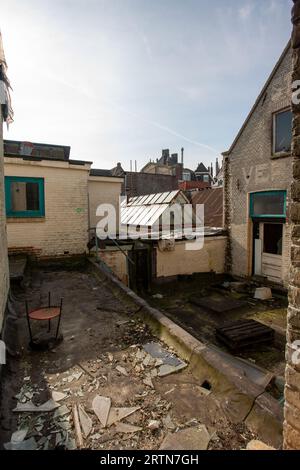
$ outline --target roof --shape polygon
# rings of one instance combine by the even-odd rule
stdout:
[[[38,157],[31,156],[25,155],[9,154],[5,154],[4,156],[5,158],[18,159],[25,161],[39,162],[44,161],[61,162],[68,163],[74,165],[83,165],[87,164],[91,165],[93,162],[88,161],[76,160],[72,159],[64,160],[60,158]]]
[[[112,170],[104,169],[91,169],[90,172],[90,176],[98,177],[102,177],[119,178],[124,178],[121,176],[117,176],[112,173]]]
[[[127,202],[125,197],[121,204],[121,222],[123,225],[146,226],[150,227],[156,223],[161,215],[165,212],[174,201],[180,198],[183,203],[188,203],[188,200],[179,189],[171,192],[158,193],[130,198]]]
[[[196,192],[192,194],[192,203],[194,207],[197,204],[204,204],[204,223],[206,227],[223,227],[223,187],[218,187],[216,188],[209,188]]]
[[[196,168],[195,173],[199,172],[200,173],[208,173],[208,169],[206,168],[202,162],[200,164],[199,162],[197,169]]]
[[[241,135],[246,127],[251,117],[263,96],[266,93],[267,89],[285,57],[289,51],[291,46],[291,41],[289,41],[275,66],[263,88],[260,93],[244,122],[240,130],[237,135],[228,151],[221,153],[225,156],[226,156],[232,152]]]
[[[69,160],[70,154],[70,146],[51,144],[39,143],[23,141],[8,140],[4,140],[4,154],[14,156],[29,156],[36,157],[42,159],[47,159],[62,160],[66,161]]]

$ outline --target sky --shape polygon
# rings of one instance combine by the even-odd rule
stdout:
[[[0,0],[0,24],[8,68],[8,75],[13,88],[12,97],[15,121],[5,133],[7,139],[56,144],[71,145],[71,158],[92,161],[95,168],[112,168],[120,161],[125,170],[130,170],[130,160],[137,161],[138,171],[151,159],[160,157],[162,149],[169,148],[171,153],[179,153],[182,146],[185,150],[185,166],[194,170],[199,162],[210,163],[230,146],[261,89],[288,41],[291,33],[290,13],[292,0],[8,0]]]

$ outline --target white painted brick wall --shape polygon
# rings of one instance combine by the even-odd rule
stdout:
[[[8,219],[7,227],[8,237],[8,246],[10,251],[23,249],[27,252],[31,250],[41,257],[52,257],[85,253],[87,251],[88,231],[88,173],[89,165],[82,166],[72,165],[66,162],[50,162],[46,161],[38,162],[25,161],[18,159],[5,158],[5,176],[14,176],[43,177],[45,182],[45,220]]]

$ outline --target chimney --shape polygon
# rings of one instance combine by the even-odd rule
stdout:
[[[182,146],[181,151],[181,162],[183,168],[184,166],[184,149]]]
[[[135,172],[137,172],[137,161],[135,159]]]
[[[172,164],[178,164],[178,154],[176,153],[174,154],[172,154],[171,157]]]
[[[215,175],[216,177],[219,172],[219,165],[218,158],[216,158],[216,175]]]
[[[164,149],[162,150],[163,164],[165,165],[167,164],[169,157],[169,149]]]

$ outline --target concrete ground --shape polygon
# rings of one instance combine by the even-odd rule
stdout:
[[[236,353],[239,357],[249,360],[279,376],[284,376],[285,366],[285,341],[287,296],[273,292],[273,300],[257,301],[253,299],[253,292],[254,286],[249,285],[245,290],[237,291],[220,287],[226,279],[223,275],[219,278],[209,275],[197,275],[153,287],[151,291],[143,296],[154,307],[165,313],[168,317],[188,331],[195,337],[204,343],[214,344],[225,351],[230,352],[227,347],[216,339],[215,329],[224,325],[229,322],[242,319],[254,319],[271,327],[276,330],[276,339],[274,344],[263,344],[246,348]],[[208,297],[215,300],[223,299],[224,301],[228,299],[242,301],[244,305],[236,309],[219,313],[214,312],[194,304],[190,299]]]
[[[10,441],[13,432],[20,429],[27,430],[26,440],[30,440],[40,449],[50,449],[61,446],[72,448],[76,446],[72,406],[80,404],[90,427],[88,436],[84,438],[84,447],[92,449],[157,449],[167,447],[171,436],[179,444],[182,437],[188,435],[190,448],[231,449],[244,449],[249,441],[255,437],[247,428],[242,419],[238,422],[232,423],[223,410],[223,403],[210,387],[196,379],[189,367],[175,374],[158,377],[153,364],[148,365],[142,347],[148,341],[156,341],[147,326],[138,320],[137,313],[116,298],[106,284],[101,283],[87,270],[34,268],[27,273],[23,288],[13,288],[14,306],[19,317],[15,323],[15,357],[9,356],[7,365],[2,369],[0,447]],[[56,303],[63,297],[63,313],[61,327],[64,340],[50,351],[31,351],[28,346],[28,333],[23,300],[28,299],[31,309],[47,303],[49,290]],[[92,403],[96,395],[109,397],[113,407],[134,407],[139,408],[119,423],[104,429],[93,410]],[[12,412],[16,406],[31,402],[37,405],[46,402],[54,391],[64,394],[56,411],[46,412]],[[45,326],[39,325],[35,333],[47,330]],[[164,344],[166,350],[172,351]]]

